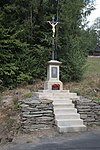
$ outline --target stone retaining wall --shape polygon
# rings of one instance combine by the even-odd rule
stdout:
[[[21,110],[20,119],[22,127],[23,130],[28,131],[34,131],[34,129],[48,129],[54,126],[55,120],[54,114],[52,101],[47,99],[41,100],[33,97],[24,100],[20,100],[20,106]],[[81,100],[75,101],[74,99],[75,107],[76,107],[78,112],[83,120],[85,125],[90,126],[95,125],[99,125],[100,127],[100,103],[94,102],[90,100]]]
[[[79,100],[81,101],[76,101],[75,106],[77,109],[77,110],[81,117],[81,119],[83,119],[85,125],[89,125],[90,126],[95,125],[99,125],[100,127],[100,104],[96,102],[89,100]]]
[[[22,128],[23,130],[28,131],[33,131],[35,129],[47,129],[51,128],[54,124],[54,120],[53,105],[51,100],[42,100],[29,98],[29,99],[24,100],[20,100],[21,106],[20,104],[21,112],[20,117]]]

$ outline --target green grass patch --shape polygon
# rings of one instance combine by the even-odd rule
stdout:
[[[100,75],[100,57],[88,57],[86,66],[86,70],[85,75],[97,75],[95,74]]]
[[[86,67],[86,71],[84,73],[83,79],[81,81],[77,82],[73,82],[65,83],[64,85],[64,89],[71,90],[69,91],[74,92],[78,94],[79,95],[86,97],[93,98],[95,100],[100,101],[100,57],[89,57],[87,58]]]
[[[96,100],[94,101],[100,102],[100,97],[93,97],[89,99],[94,100]]]
[[[34,93],[28,92],[30,93],[23,94],[22,97],[22,98],[26,99],[24,98],[31,98],[33,94]]]

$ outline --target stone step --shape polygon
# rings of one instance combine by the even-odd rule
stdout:
[[[80,119],[80,114],[77,114],[73,113],[75,114],[69,113],[71,114],[65,113],[67,114],[61,114],[55,115],[55,119],[59,119],[57,120],[62,119]]]
[[[64,96],[68,96],[66,97],[71,96],[77,96],[77,93],[53,93],[53,95],[54,97],[59,96],[63,97]]]
[[[75,132],[86,131],[86,126],[84,125],[75,125],[77,126],[73,125],[75,126],[72,125],[68,127],[64,126],[58,126],[57,128],[60,133],[65,132]]]
[[[55,96],[43,95],[39,95],[39,99],[44,99],[57,100],[68,100],[71,99],[69,100],[74,99],[72,97],[62,96]],[[75,100],[76,98],[74,96]]]
[[[68,100],[57,100],[59,99],[55,100],[54,98],[53,103],[54,105],[59,104],[72,104],[72,101],[70,100],[66,101]]]
[[[49,94],[45,94],[41,93],[43,94],[39,94],[39,97],[43,96],[43,97],[47,96],[45,97],[49,97],[52,98],[50,97],[55,98],[64,98],[77,97],[76,95],[68,94],[55,94],[55,95],[48,93]]]
[[[36,94],[45,95],[49,94],[50,95],[55,95],[53,96],[58,95],[68,95],[73,94],[78,95],[76,93],[64,92],[58,92],[60,91],[56,92],[55,91],[53,92],[35,92]]]
[[[59,119],[55,120],[55,123],[59,126],[64,126],[69,127],[73,125],[73,126],[76,125],[74,126],[79,125],[83,125],[83,120],[79,119]]]
[[[38,93],[69,93],[69,90],[39,90]]]
[[[52,99],[54,101],[58,100],[61,101],[59,100],[63,101],[63,100],[67,102],[67,101],[72,103],[72,100],[69,98],[63,98],[65,97],[61,98],[57,97],[57,98],[52,97],[50,98],[49,96],[49,99]]]
[[[65,104],[67,103],[54,103],[53,101],[54,107],[55,108],[59,108],[57,109],[63,108],[61,109],[66,108],[74,108],[74,104],[70,103]]]
[[[39,95],[38,97],[41,99],[48,99],[55,100],[53,99],[58,100],[56,99],[63,100],[61,99],[65,100],[66,98],[66,100],[71,99],[78,99],[79,101],[79,97],[75,96],[68,95],[64,96],[58,96],[60,95],[55,96],[49,95]]]
[[[58,97],[62,98],[60,97],[67,97],[65,98],[72,97],[78,97],[76,93],[70,93],[66,94],[56,93],[52,94],[54,93],[49,94],[51,93],[48,93],[44,94],[46,93],[42,93],[38,95],[41,96],[46,96],[50,97],[48,96],[52,97],[56,97],[54,98]]]
[[[44,93],[38,92],[40,93],[36,92],[34,93],[36,94],[44,96],[42,95],[47,96],[51,96],[58,97],[62,96],[60,97],[67,96],[67,97],[72,96],[72,97],[75,96],[76,98],[77,94],[78,93],[68,93],[70,92],[64,93],[57,92],[51,93]]]
[[[69,90],[42,90],[38,92],[35,92],[36,96],[41,99],[48,99],[53,101],[54,109],[55,118],[55,122],[60,133],[61,132],[72,132],[85,131],[87,126],[83,125],[83,121],[84,120],[80,119],[80,114],[77,113],[77,109],[75,107],[74,109],[74,104],[72,103],[72,99],[78,99],[79,101],[80,97],[75,93],[70,93]]]
[[[71,98],[65,97],[50,97],[47,99],[57,100],[61,100],[72,101]]]
[[[58,109],[54,108],[54,111],[55,115],[61,114],[72,113],[77,113],[77,109],[73,108],[68,108]]]

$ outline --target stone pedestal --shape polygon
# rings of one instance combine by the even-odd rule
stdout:
[[[63,90],[63,84],[59,79],[59,67],[62,63],[56,60],[52,60],[48,62],[47,73],[47,81],[45,81],[44,86],[44,90]]]

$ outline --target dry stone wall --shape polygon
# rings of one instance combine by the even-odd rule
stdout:
[[[51,128],[54,124],[54,120],[53,105],[51,100],[44,99],[44,100],[37,99],[33,97],[34,98],[29,98],[24,100],[20,100],[21,105],[20,106],[21,110],[20,119],[22,127],[23,130],[28,131],[33,131],[35,129],[47,129]]]
[[[78,112],[80,115],[81,119],[83,119],[85,125],[90,126],[95,125],[99,125],[100,127],[100,103],[95,102],[90,100],[86,100],[82,99],[84,100],[76,101],[75,106],[76,107]]]
[[[22,100],[19,100],[21,112],[20,115],[20,119],[21,125],[23,130],[28,131],[34,131],[36,129],[48,129],[54,126],[55,124],[55,119],[54,114],[53,105],[51,100],[43,99],[39,99],[38,96],[34,95],[33,97]],[[75,102],[75,107],[76,107],[78,112],[83,120],[85,125],[90,126],[95,125],[99,125],[100,127],[100,103],[95,102],[90,100],[82,99],[77,101],[73,100],[74,104]]]

